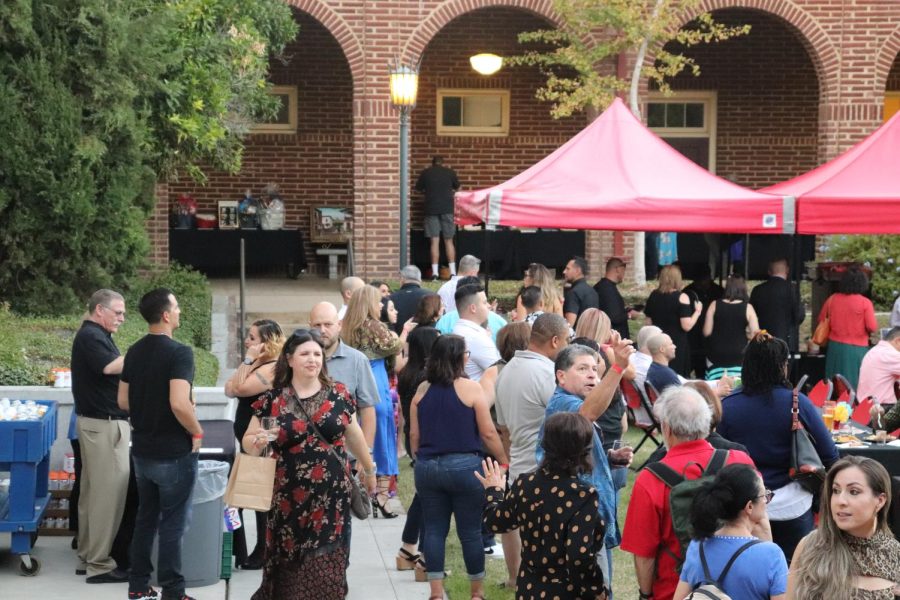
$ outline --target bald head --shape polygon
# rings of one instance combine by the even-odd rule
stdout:
[[[650,337],[647,343],[647,350],[656,362],[660,362],[667,365],[670,360],[674,359],[676,347],[669,335],[662,333]]]
[[[637,343],[637,350],[646,354],[650,353],[647,347],[649,339],[662,333],[662,331],[659,327],[652,325],[646,325],[639,330],[636,341]]]
[[[341,282],[341,293],[344,303],[347,304],[354,291],[363,287],[366,283],[361,278],[353,276],[345,277]]]
[[[320,302],[313,307],[310,312],[309,323],[310,328],[317,329],[320,333],[325,348],[326,354],[330,355],[336,348],[340,336],[341,326],[338,316],[338,312],[335,306],[329,302]]]

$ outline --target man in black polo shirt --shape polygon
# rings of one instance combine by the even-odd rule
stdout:
[[[586,261],[583,257],[575,256],[568,263],[563,272],[565,280],[570,286],[565,295],[563,310],[564,316],[573,328],[578,318],[587,308],[599,308],[599,302],[597,292],[587,283],[585,278],[588,274],[588,266]]]
[[[131,436],[127,413],[117,406],[117,392],[123,359],[111,337],[125,319],[125,303],[121,294],[103,288],[93,294],[88,303],[88,315],[73,340],[71,359],[72,387],[82,462],[80,481],[78,548],[79,565],[75,574],[87,574],[87,583],[126,582],[128,573],[120,569],[110,554],[125,507],[130,470],[129,463],[129,444]]]
[[[151,554],[155,533],[159,534],[157,578],[163,589],[162,598],[190,600],[185,594],[185,582],[181,572],[181,540],[187,525],[191,496],[198,469],[198,453],[204,436],[190,397],[195,364],[191,348],[173,340],[171,336],[180,323],[180,308],[171,290],[159,288],[144,295],[138,308],[149,325],[148,334],[135,343],[126,354],[118,394],[119,407],[130,412],[133,429],[133,456],[139,499],[139,506],[131,547],[131,568],[129,580],[129,599],[155,599],[158,593],[148,585],[152,569]]]
[[[630,338],[628,324],[630,316],[620,292],[616,286],[624,280],[626,264],[621,258],[613,257],[607,261],[605,275],[593,286],[598,296],[600,310],[606,313],[610,320],[612,328],[618,332],[623,340]]]
[[[424,234],[430,241],[430,254],[433,280],[438,278],[439,248],[440,236],[444,238],[445,248],[451,276],[456,275],[455,248],[453,238],[455,232],[454,215],[454,196],[460,185],[457,175],[452,169],[444,166],[442,156],[433,156],[432,165],[421,172],[414,188],[425,195],[425,209]]]

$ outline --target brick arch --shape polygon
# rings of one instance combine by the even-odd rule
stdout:
[[[895,60],[900,52],[900,26],[899,24],[887,38],[878,53],[875,63],[875,74],[873,80],[875,91],[879,95],[884,93],[889,75]]]
[[[308,14],[314,18],[328,30],[338,43],[342,50],[350,68],[354,88],[364,80],[364,53],[359,40],[344,18],[320,0],[286,0],[289,5]]]
[[[728,9],[751,9],[778,17],[798,33],[801,43],[807,50],[818,78],[820,89],[820,98],[824,99],[837,90],[840,66],[840,57],[829,36],[813,17],[793,0],[703,0],[693,12],[686,16],[685,23],[702,13]]]
[[[446,0],[433,10],[428,18],[415,29],[408,39],[401,52],[401,58],[415,60],[423,54],[430,41],[450,22],[456,18],[470,12],[485,8],[513,8],[520,9],[546,19],[555,26],[560,26],[561,18],[553,9],[551,0]]]

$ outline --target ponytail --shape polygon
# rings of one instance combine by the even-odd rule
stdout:
[[[692,502],[690,518],[694,539],[710,538],[723,524],[736,520],[748,502],[759,497],[758,475],[752,467],[743,464],[727,465],[720,470],[712,481],[704,482],[698,490]]]

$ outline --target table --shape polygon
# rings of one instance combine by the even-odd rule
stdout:
[[[843,457],[849,455],[864,456],[875,460],[883,465],[891,476],[900,476],[900,446],[892,446],[884,444],[873,444],[866,446],[844,448],[838,447],[839,456]]]
[[[212,229],[170,229],[169,236],[170,259],[208,274],[219,274],[223,272],[238,272],[240,264],[240,240],[245,239],[245,265],[248,270],[261,270],[274,267],[284,267],[289,277],[296,278],[308,265],[305,257],[303,233],[297,229],[265,230],[236,229],[232,230]]]
[[[585,247],[585,231],[546,230],[524,231],[516,229],[501,228],[494,231],[458,229],[455,237],[457,261],[466,254],[471,254],[491,264],[482,264],[482,272],[489,272],[491,278],[520,280],[529,263],[538,262],[560,273],[572,256],[578,255],[583,256]],[[422,230],[411,230],[411,261],[425,272],[430,269],[429,243]],[[446,265],[443,241],[441,243],[441,262]]]

